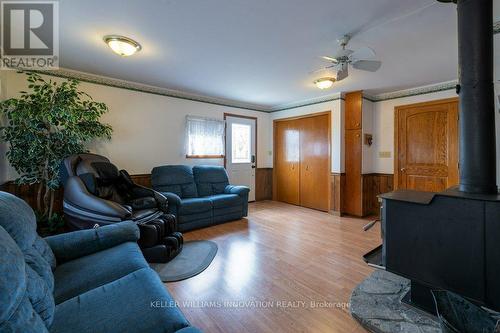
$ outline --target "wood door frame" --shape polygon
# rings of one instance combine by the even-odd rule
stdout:
[[[255,180],[255,191],[257,194],[257,187],[258,181],[257,183],[258,155],[258,118],[256,117],[242,115],[230,113],[225,113],[223,114],[224,124],[225,122],[224,133],[224,149],[226,149],[227,145],[227,125],[226,121],[227,117],[230,117],[246,119],[255,120]],[[224,159],[224,169],[226,169],[227,159],[227,152],[225,151],[223,159]]]
[[[448,98],[429,101],[396,106],[394,108],[394,153],[393,157],[394,173],[394,182],[393,186],[394,190],[399,190],[399,173],[400,169],[399,164],[399,153],[400,155],[399,146],[399,121],[401,110],[414,107],[423,107],[443,104],[447,104],[453,102],[459,102],[459,97]]]
[[[330,189],[330,176],[332,172],[331,170],[332,140],[332,127],[331,123],[332,115],[331,117],[332,112],[333,111],[329,110],[320,112],[301,115],[284,118],[276,119],[273,120],[273,182],[272,186],[273,194],[272,200],[277,201],[277,193],[276,189],[277,185],[276,168],[276,127],[278,122],[283,122],[307,118],[322,116],[327,115],[328,117],[328,174],[329,178],[328,180]],[[328,191],[328,211],[332,210],[331,209],[331,190]],[[300,177],[300,171],[298,176]],[[300,183],[300,178],[299,179],[299,185]],[[300,192],[299,197],[300,199]]]

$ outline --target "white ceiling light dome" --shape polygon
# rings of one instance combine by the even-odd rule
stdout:
[[[117,54],[124,57],[133,55],[134,54],[142,49],[141,45],[133,39],[124,36],[118,35],[106,35],[103,39],[106,44]]]
[[[336,80],[335,78],[331,77],[323,77],[325,78],[321,78],[315,81],[314,82],[314,83],[318,88],[323,90],[331,88]]]

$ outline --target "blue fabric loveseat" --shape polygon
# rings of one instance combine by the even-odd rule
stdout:
[[[222,166],[196,166],[192,167],[183,165],[158,166],[152,170],[152,185],[154,189],[167,197],[169,204],[169,213],[177,216],[179,229],[182,232],[240,219],[248,214],[248,200],[249,188],[245,186],[236,186],[230,185],[226,171]]]
[[[171,297],[155,272],[149,268],[136,242],[140,231],[133,222],[123,222],[108,226],[58,235],[42,239],[36,232],[36,223],[33,211],[23,200],[4,192],[0,192],[0,332],[72,332],[107,332],[155,332],[200,333],[196,328],[191,327]]]

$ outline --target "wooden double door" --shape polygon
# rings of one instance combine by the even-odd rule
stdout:
[[[458,184],[459,179],[458,152],[459,137],[458,124],[458,98],[449,99],[429,102],[397,107],[395,121],[395,146],[396,150],[395,159],[395,188],[400,189],[406,189],[435,192],[439,192]]]
[[[329,212],[330,198],[330,112],[293,119],[279,120],[274,121],[274,187],[273,194],[275,200]]]

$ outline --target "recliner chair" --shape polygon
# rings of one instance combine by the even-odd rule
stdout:
[[[64,187],[64,193],[63,208],[66,220],[71,229],[76,230],[93,228],[123,221],[134,221],[139,227],[141,235],[138,242],[148,262],[168,262],[182,250],[183,238],[181,233],[177,232],[177,224],[175,215],[167,214],[168,206],[168,201],[163,195],[151,189],[135,184],[125,170],[120,170],[105,157],[96,154],[84,153],[70,156],[63,160],[60,169],[60,180]]]

